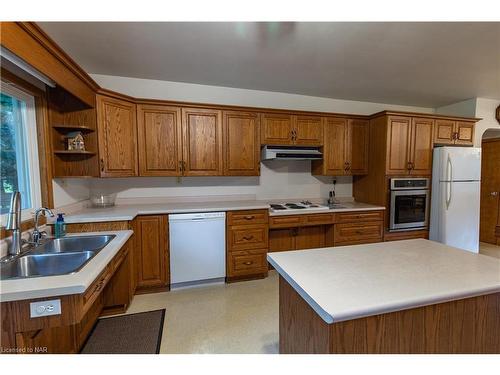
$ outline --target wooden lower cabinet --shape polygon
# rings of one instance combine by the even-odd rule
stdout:
[[[260,210],[233,211],[227,213],[226,242],[226,281],[229,282],[250,279],[266,277],[268,272],[267,263],[266,259],[269,245],[268,232],[269,234],[268,219],[268,210]]]
[[[1,315],[1,346],[4,354],[12,350],[12,354],[18,353],[22,354],[49,353],[78,353],[81,349],[93,328],[99,316],[105,314],[108,307],[112,306],[115,313],[124,312],[130,303],[132,298],[130,283],[131,269],[131,255],[130,248],[132,243],[129,239],[84,293],[79,294],[49,297],[0,303]],[[46,317],[30,318],[30,302],[59,299],[61,303],[61,314]]]
[[[169,269],[168,234],[168,220],[167,215],[147,215],[137,217],[133,226],[136,231],[135,257],[136,265],[136,293],[142,293],[155,292],[161,290],[168,290],[170,275]]]
[[[269,251],[274,252],[305,249],[318,248],[328,246],[333,246],[332,242],[328,240],[329,236],[327,235],[331,232],[333,225],[315,225],[313,226],[309,226],[278,229],[271,229],[269,233]]]

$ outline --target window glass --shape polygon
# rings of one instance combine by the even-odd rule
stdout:
[[[33,97],[12,87],[2,84],[0,95],[0,193],[0,214],[5,214],[9,212],[11,195],[16,191],[21,192],[21,201],[24,212],[23,220],[32,209],[40,203],[39,175],[37,145],[36,126]]]

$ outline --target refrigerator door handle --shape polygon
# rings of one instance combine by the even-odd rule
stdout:
[[[451,203],[452,197],[452,191],[453,171],[453,167],[450,156],[448,154],[447,165],[447,174],[448,184],[446,194],[447,192],[446,203],[446,209],[448,210],[449,207]]]

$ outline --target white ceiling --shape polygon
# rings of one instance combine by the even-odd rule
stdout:
[[[282,92],[333,98],[430,107],[437,107],[473,97],[500,99],[500,23],[147,23],[141,22],[107,23],[55,23],[41,22],[40,26],[89,73],[123,76]]]

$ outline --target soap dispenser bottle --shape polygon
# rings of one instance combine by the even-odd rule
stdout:
[[[64,221],[63,213],[59,213],[57,217],[57,219],[55,223],[55,236],[56,238],[60,238],[66,235],[66,224]]]

